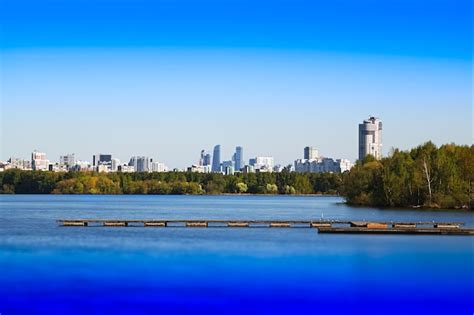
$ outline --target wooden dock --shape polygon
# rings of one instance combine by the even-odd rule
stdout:
[[[411,234],[426,235],[430,234],[441,235],[474,235],[474,228],[460,228],[465,224],[462,222],[425,222],[365,221],[333,220],[203,220],[169,220],[165,219],[161,220],[141,220],[131,219],[127,220],[109,219],[65,219],[57,221],[59,225],[69,227],[84,227],[93,226],[116,227],[152,227],[156,228],[161,227],[212,228],[226,227],[233,228],[313,228],[318,229],[319,233],[381,234]]]
[[[474,228],[383,228],[371,228],[349,227],[343,227],[339,228],[336,227],[332,228],[319,228],[318,231],[320,233],[329,233],[352,234],[396,234],[429,235],[469,235],[474,236]]]

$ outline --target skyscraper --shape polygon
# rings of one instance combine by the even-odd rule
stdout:
[[[213,154],[212,167],[212,172],[220,172],[221,157],[220,155],[221,151],[221,147],[220,145],[216,145],[214,148]]]
[[[205,150],[203,150],[205,149],[201,150],[200,157],[198,165],[201,166],[205,165],[204,164],[204,162]]]
[[[304,148],[304,159],[307,160],[314,160],[318,158],[318,149],[317,151],[316,147],[310,147],[308,146]]]
[[[369,154],[373,156],[377,159],[381,159],[382,139],[382,123],[380,119],[372,116],[359,125],[359,160],[361,161]]]
[[[200,158],[199,162],[199,166],[206,166],[211,165],[211,155],[209,154],[203,149],[204,150],[201,150]]]
[[[243,167],[244,166],[243,149],[241,146],[237,146],[236,149],[233,159],[234,159],[235,164],[234,166],[236,171],[240,171]]]
[[[204,156],[203,161],[203,166],[210,166],[211,164],[211,155],[208,153],[207,152]]]

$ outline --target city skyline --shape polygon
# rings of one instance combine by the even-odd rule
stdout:
[[[89,159],[85,158],[86,159],[79,158],[76,152],[62,154],[57,157],[51,158],[49,153],[35,149],[29,154],[32,158],[11,154],[6,160],[0,160],[0,162],[4,162],[10,159],[28,160],[33,161],[36,159],[49,161],[50,163],[54,163],[60,165],[74,165],[75,162],[85,162],[89,163],[91,167],[96,167],[100,165],[106,165],[110,166],[118,162],[121,164],[127,164],[134,165],[136,159],[150,159],[150,161],[140,163],[150,163],[154,160],[153,156],[142,156],[130,153],[128,158],[117,158],[115,154],[109,152],[105,153],[94,154]],[[235,153],[228,159],[222,159],[222,155],[218,164],[221,165],[224,163],[231,162],[235,163],[236,167],[240,169],[259,155],[252,155],[246,159],[241,156],[240,165],[235,159]],[[197,161],[193,161],[192,156],[187,166],[193,165],[198,166],[212,166],[212,163],[206,164],[205,163],[201,164],[201,157]],[[206,156],[212,160],[213,160],[212,155],[201,149],[201,153],[206,152]],[[237,146],[241,151],[243,151],[243,146]],[[293,163],[283,164],[285,166]],[[35,156],[39,156],[39,158],[35,158]],[[172,168],[178,168],[177,166]],[[185,167],[180,169],[185,169]],[[216,171],[218,171],[217,167]]]
[[[382,151],[382,120],[378,117],[370,116],[358,124],[358,159],[352,161],[344,157],[334,158],[327,155],[320,155],[317,146],[304,146],[303,151],[303,158],[298,158],[292,163],[276,163],[273,156],[266,157],[253,155],[248,160],[244,159],[244,148],[239,145],[235,146],[234,152],[227,161],[222,157],[220,144],[214,145],[212,155],[205,149],[201,149],[197,163],[191,162],[182,167],[171,164],[170,168],[164,162],[153,161],[154,157],[146,156],[130,155],[130,160],[127,164],[125,159],[117,159],[116,155],[108,153],[92,154],[92,163],[87,159],[77,159],[75,153],[61,154],[58,161],[46,159],[51,165],[62,166],[74,166],[73,170],[91,170],[90,166],[97,171],[130,171],[145,172],[178,170],[182,171],[205,172],[218,172],[229,174],[228,166],[232,167],[230,175],[237,171],[249,171],[248,166],[253,167],[259,159],[271,160],[269,169],[275,168],[277,172],[281,171],[284,167],[291,166],[293,171],[300,172],[332,172],[336,170],[343,172],[350,169],[356,161],[362,159],[369,154],[378,159],[385,157]],[[35,156],[39,156],[39,163],[45,163],[44,158],[46,153],[35,149],[31,154],[31,167],[35,170]],[[6,162],[15,159],[15,164],[19,163],[20,167],[29,160],[17,155],[10,155],[8,159],[2,161]],[[78,165],[70,164],[71,161],[78,161]],[[41,169],[48,169],[47,163]],[[106,164],[107,168],[98,168]],[[131,165],[132,169],[128,170]]]
[[[53,156],[76,151],[80,159],[88,159],[99,151],[112,152],[123,160],[132,152],[146,156],[158,156],[164,163],[185,167],[190,156],[204,147],[210,149],[217,143],[222,144],[222,156],[230,157],[236,144],[242,145],[251,155],[264,155],[268,152],[283,164],[292,162],[294,153],[309,144],[324,152],[354,160],[358,158],[357,125],[363,117],[373,115],[384,119],[384,155],[392,148],[408,149],[429,140],[438,145],[449,143],[472,144],[472,93],[471,2],[466,0],[458,1],[455,6],[448,0],[432,1],[389,0],[380,2],[343,0],[334,2],[300,1],[200,1],[198,6],[191,1],[120,0],[120,5],[110,7],[110,0],[84,1],[7,1],[2,4],[1,79],[1,116],[0,159],[6,160],[12,152],[26,158],[34,147]]]

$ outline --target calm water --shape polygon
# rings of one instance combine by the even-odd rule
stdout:
[[[0,196],[0,315],[19,314],[76,314],[237,313],[306,313],[381,314],[473,314],[474,238],[463,236],[320,235],[313,229],[210,228],[206,229],[129,227],[125,228],[105,228],[101,227],[75,228],[59,227],[54,220],[63,218],[218,219],[355,219],[368,220],[463,221],[474,227],[473,212],[450,211],[385,210],[347,207],[336,197],[232,196]]]

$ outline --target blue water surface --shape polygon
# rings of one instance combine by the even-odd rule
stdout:
[[[302,228],[283,229],[253,228],[188,228],[177,227],[157,228],[132,227],[120,228],[90,227],[59,227],[54,220],[68,218],[172,219],[326,219],[424,221],[462,221],[474,227],[473,213],[465,211],[448,211],[394,210],[348,207],[339,197],[241,196],[104,196],[0,195],[0,311],[1,315],[18,314],[148,314],[169,313],[186,314],[233,313],[256,314],[329,314],[473,314],[474,238],[466,236],[366,235],[342,235],[318,234],[316,229]]]

